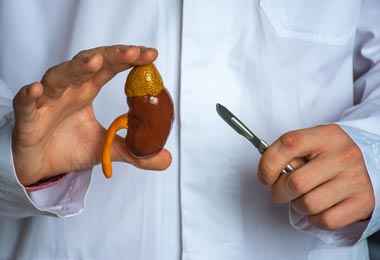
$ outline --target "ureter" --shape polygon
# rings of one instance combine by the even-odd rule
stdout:
[[[106,178],[111,178],[112,176],[112,171],[111,150],[111,146],[117,132],[121,129],[128,129],[128,116],[129,115],[125,114],[116,118],[111,124],[106,133],[106,134],[102,148],[102,166],[103,172]]]

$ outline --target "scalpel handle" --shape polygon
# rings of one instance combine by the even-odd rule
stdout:
[[[269,146],[264,140],[260,140],[260,143],[258,149],[261,154],[263,154],[265,151]],[[284,174],[294,171],[294,169],[292,165],[288,164],[281,172],[281,174]]]

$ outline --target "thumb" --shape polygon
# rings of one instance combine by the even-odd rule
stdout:
[[[144,158],[137,158],[132,155],[125,143],[124,139],[117,135],[114,140],[112,146],[111,151],[111,155],[112,161],[118,161],[130,163],[136,167],[143,169],[150,170],[165,170],[170,166],[172,159],[171,153],[165,149],[162,150],[158,153],[152,156]]]

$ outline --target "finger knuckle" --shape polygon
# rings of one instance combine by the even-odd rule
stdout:
[[[293,148],[298,146],[301,141],[301,136],[299,132],[297,131],[291,131],[284,134],[280,137],[280,141],[282,145],[288,149],[293,149]]]
[[[342,228],[342,222],[337,220],[335,217],[335,215],[327,211],[328,212],[322,212],[321,214],[310,216],[309,219],[310,223],[317,228],[329,231],[334,231],[338,230]]]
[[[355,163],[359,160],[361,159],[361,154],[360,150],[355,144],[351,144],[346,146],[341,153],[339,162],[345,164],[350,164]]]
[[[318,202],[313,195],[308,193],[298,199],[297,198],[297,203],[304,213],[308,214],[309,215],[313,215],[319,213],[320,211]]]
[[[52,67],[48,69],[45,73],[43,77],[44,79],[45,77],[45,79],[50,77],[53,73],[53,71],[55,68],[56,67]]]
[[[366,192],[366,194],[361,197],[361,198],[363,205],[364,209],[366,209],[372,212],[375,206],[375,198],[374,194],[371,189],[370,191]]]
[[[53,85],[53,81],[52,81],[54,77],[54,71],[56,68],[56,66],[49,68],[45,73],[42,79],[42,82],[44,82],[44,85],[47,86],[51,86]]]
[[[282,204],[288,202],[288,201],[277,188],[271,188],[270,191],[270,198],[273,203]]]
[[[274,171],[272,163],[269,162],[271,161],[265,160],[264,156],[260,161],[259,164],[259,171],[260,171],[262,175],[267,175],[273,173]]]
[[[345,153],[344,154],[348,161],[357,160],[360,158],[361,158],[361,154],[360,150],[357,145],[353,144],[351,145],[350,145],[345,149]]]
[[[374,194],[369,194],[369,196],[365,196],[363,197],[367,197],[362,200],[362,205],[361,209],[362,209],[360,213],[361,217],[361,219],[368,219],[373,213],[375,205],[375,199],[373,195]]]
[[[339,133],[343,131],[342,130],[339,125],[335,124],[327,124],[329,125],[324,125],[323,127],[326,131],[330,133],[330,135],[334,135]]]
[[[365,187],[367,183],[370,184],[370,182],[368,176],[365,176],[365,177],[360,174],[359,174],[356,172],[351,172],[350,175],[350,187],[352,192],[357,192],[357,188],[355,187]],[[343,174],[340,175],[343,176]],[[346,172],[345,175],[347,174]]]
[[[354,202],[359,209],[360,207],[360,214],[366,216],[370,215],[373,211],[375,206],[375,197],[373,192],[371,191],[366,191],[368,192],[361,193],[357,195],[352,197]]]
[[[287,182],[288,186],[288,189],[293,192],[298,194],[302,194],[306,192],[307,188],[307,181],[303,178],[299,176],[291,175],[290,175]]]

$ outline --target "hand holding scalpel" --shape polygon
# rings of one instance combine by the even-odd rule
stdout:
[[[261,155],[262,155],[269,146],[265,141],[259,138],[251,131],[234,115],[227,108],[222,105],[218,103],[217,102],[216,107],[217,112],[225,122],[233,128],[236,132],[245,137],[257,148]],[[289,164],[281,171],[282,175],[290,172],[294,170],[294,168]]]

